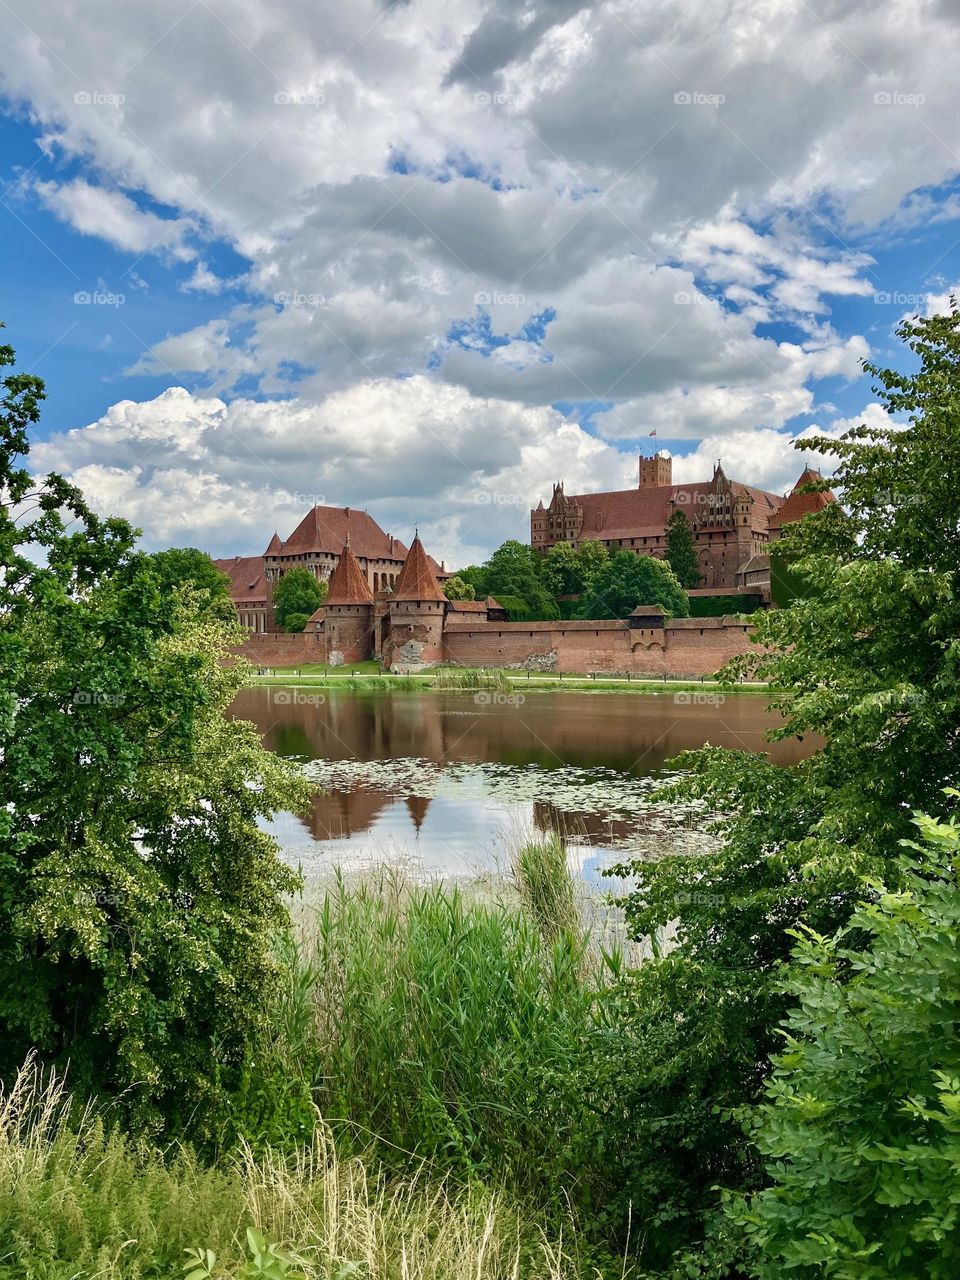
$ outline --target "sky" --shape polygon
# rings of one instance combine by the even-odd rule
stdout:
[[[708,478],[718,458],[730,477],[783,493],[803,470],[793,441],[884,419],[861,361],[910,367],[895,327],[905,315],[943,310],[960,278],[960,5],[954,0],[533,0],[268,0],[0,0],[0,315],[20,366],[45,378],[49,396],[29,461],[37,472],[60,471],[81,486],[94,507],[132,520],[149,549],[194,544],[216,555],[261,554],[275,529],[286,537],[314,502],[368,509],[388,532],[408,540],[416,525],[431,553],[453,565],[476,562],[507,537],[528,538],[530,508],[561,478],[568,493],[635,486],[638,451],[670,450],[677,481]]]

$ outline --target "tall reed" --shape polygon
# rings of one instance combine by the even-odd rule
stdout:
[[[437,668],[433,681],[434,688],[444,690],[508,692],[511,688],[510,681],[501,669],[442,668]]]
[[[551,942],[566,935],[576,936],[583,928],[577,888],[568,866],[566,844],[558,834],[549,834],[543,838],[525,841],[514,848],[511,857],[512,878],[521,901],[538,927],[545,941]]]
[[[410,885],[385,869],[358,885],[337,879],[318,908],[310,953],[314,972],[319,1064],[315,1094],[321,1112],[337,1133],[360,1149],[374,1140],[383,1159],[401,1163],[414,1155],[461,1174],[492,1174],[522,1188],[556,1189],[560,1149],[565,1145],[570,1116],[578,1110],[576,1060],[591,1017],[593,992],[583,977],[584,941],[574,932],[557,931],[547,942],[529,915],[500,903],[468,900],[457,887]]]
[[[370,1175],[359,1158],[339,1158],[325,1128],[318,1125],[314,1140],[291,1160],[272,1153],[256,1159],[247,1147],[213,1167],[205,1167],[186,1149],[167,1155],[124,1136],[91,1111],[73,1117],[61,1082],[44,1080],[30,1065],[0,1101],[0,1277],[7,1280],[135,1280],[180,1276],[186,1248],[209,1248],[218,1256],[215,1274],[228,1280],[243,1263],[245,1229],[251,1226],[295,1256],[308,1280],[350,1276],[373,1280],[503,1280],[528,1276],[562,1280],[582,1274],[578,1261],[559,1238],[550,1239],[503,1195],[472,1186],[454,1191],[422,1169],[392,1183]]]

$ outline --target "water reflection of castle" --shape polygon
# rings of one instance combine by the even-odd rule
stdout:
[[[670,697],[652,698],[634,694],[589,697],[564,694],[531,694],[520,707],[475,703],[470,694],[371,694],[255,687],[242,691],[234,705],[234,713],[257,724],[268,748],[291,758],[344,760],[385,760],[417,757],[440,764],[498,762],[509,765],[608,767],[639,776],[654,773],[679,752],[705,743],[749,750],[767,750],[777,762],[792,762],[809,753],[809,745],[792,742],[765,744],[764,735],[774,722],[760,697],[732,698],[718,707],[676,702]],[[315,796],[304,822],[314,840],[347,840],[369,831],[395,806],[406,805],[415,833],[421,830],[430,812],[431,799],[360,787],[348,792],[332,791]],[[597,845],[614,843],[643,829],[643,820],[609,820],[598,814],[564,812],[548,801],[535,801],[532,820],[541,831],[557,831]]]

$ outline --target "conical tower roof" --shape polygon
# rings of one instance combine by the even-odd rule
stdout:
[[[408,602],[435,601],[444,602],[446,599],[429,564],[428,558],[417,534],[405,559],[392,593],[391,600]]]
[[[265,554],[268,555],[275,554],[281,551],[282,544],[277,531],[275,531],[271,539]]]
[[[333,605],[360,605],[373,603],[373,596],[366,578],[348,542],[347,542],[330,577],[328,592],[324,602],[324,608]]]
[[[804,491],[805,487],[823,483],[823,476],[818,472],[807,465],[793,489],[778,509],[769,519],[769,528],[776,529],[802,519],[805,515],[814,513],[836,501],[835,495],[828,489]]]

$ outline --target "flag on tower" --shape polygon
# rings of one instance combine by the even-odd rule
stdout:
[[[657,429],[653,429],[649,434],[649,436],[654,437],[657,435]]]

